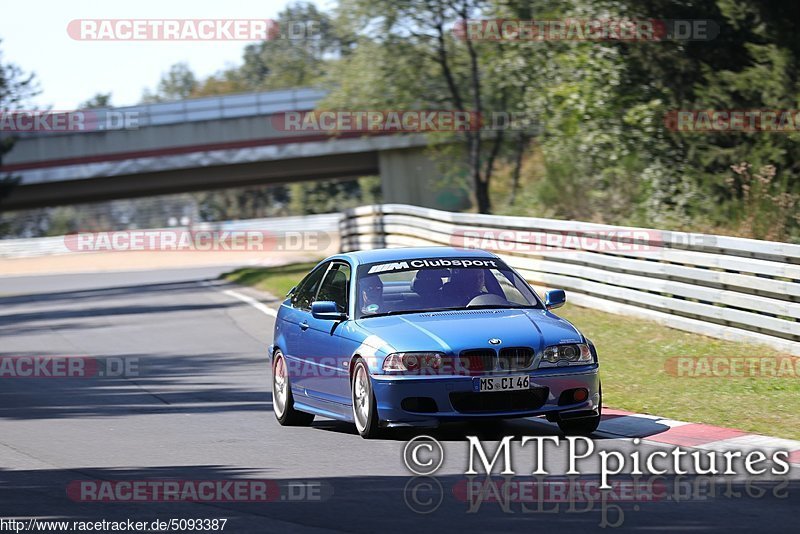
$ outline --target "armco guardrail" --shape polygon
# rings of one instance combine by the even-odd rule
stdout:
[[[209,231],[260,230],[277,234],[284,232],[319,231],[335,235],[338,231],[341,214],[335,213],[304,216],[264,218],[208,223],[198,223],[191,226],[191,231]],[[12,239],[0,240],[0,258],[27,257],[74,253],[68,247],[64,236],[23,239]]]
[[[652,319],[671,327],[729,340],[762,343],[794,355],[800,355],[800,245],[703,234],[695,234],[547,219],[452,213],[405,205],[361,206],[345,212],[340,223],[340,242],[343,250],[429,245],[461,246],[493,250],[535,286],[568,289],[570,300],[579,305],[615,313]]]

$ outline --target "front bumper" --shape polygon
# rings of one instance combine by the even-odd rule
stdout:
[[[477,377],[467,376],[440,376],[372,375],[372,381],[380,420],[386,426],[436,426],[441,422],[473,419],[527,417],[545,415],[552,419],[590,416],[597,413],[601,404],[598,366],[596,364],[568,369],[560,368],[508,373],[512,375],[528,374],[530,378],[530,393],[510,395],[505,392],[493,392],[475,393],[472,381]],[[563,392],[579,388],[588,389],[588,398],[583,402],[567,404],[561,397]]]

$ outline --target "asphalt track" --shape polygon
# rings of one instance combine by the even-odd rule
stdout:
[[[632,497],[621,489],[641,479],[626,474],[614,478],[618,492],[610,499],[595,499],[596,493],[566,501],[552,493],[559,480],[548,479],[550,496],[535,504],[465,497],[468,445],[464,437],[475,430],[459,424],[428,432],[443,442],[445,459],[435,478],[413,477],[403,462],[403,447],[415,432],[397,431],[378,441],[362,440],[350,425],[318,418],[311,428],[279,427],[271,410],[270,373],[265,357],[274,318],[214,284],[220,268],[0,278],[0,356],[95,357],[137,364],[128,376],[57,377],[0,377],[0,518],[60,518],[84,520],[227,518],[225,532],[416,532],[420,531],[533,532],[555,529],[585,532],[620,523],[616,530],[703,532],[764,532],[792,527],[800,510],[800,486],[796,466],[788,478],[724,480],[669,474],[654,481],[660,491]],[[267,480],[280,491],[267,502],[220,501],[216,502],[99,502],[78,498],[68,491],[79,481],[168,480]],[[558,436],[556,427],[540,420],[521,420],[479,430],[478,435],[490,443],[506,436]],[[647,453],[671,446],[649,442],[639,444],[601,431],[594,440],[597,450]],[[567,466],[564,447],[545,456],[546,468],[551,476],[563,475]],[[586,467],[575,487],[589,487],[596,479],[596,467]],[[518,472],[530,474],[533,455],[519,453]],[[644,427],[642,437],[655,432]]]

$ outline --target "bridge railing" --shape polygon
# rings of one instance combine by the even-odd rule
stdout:
[[[379,205],[360,207],[346,211],[340,223],[340,243],[344,251],[382,247],[439,245],[486,249],[497,253],[537,288],[562,288],[568,290],[570,301],[582,306],[654,320],[671,327],[723,339],[764,344],[800,356],[800,245],[712,235],[675,232],[536,218],[453,213],[405,205]]]
[[[234,94],[186,99],[169,102],[161,102],[114,108],[103,108],[84,110],[83,129],[88,132],[127,129],[131,127],[122,117],[134,117],[136,128],[232,118],[268,115],[289,111],[302,111],[311,110],[328,94],[326,90],[308,87],[271,91]],[[73,131],[56,132],[52,131],[40,132],[15,132],[14,136],[23,138],[43,136],[76,135]],[[56,115],[73,113],[69,111],[52,111]]]

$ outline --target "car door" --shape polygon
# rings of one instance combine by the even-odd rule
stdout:
[[[343,339],[339,336],[344,327],[343,321],[325,320],[310,317],[308,321],[309,327],[304,334],[307,341],[307,347],[314,348],[306,354],[305,363],[313,370],[305,381],[308,394],[322,399],[340,404],[347,404],[350,399],[349,375],[347,364],[349,359],[343,348]],[[338,310],[344,313],[348,313],[348,306],[351,271],[349,264],[343,261],[333,261],[329,266],[316,294],[314,301],[331,301],[336,303]]]
[[[294,394],[305,396],[304,389],[308,375],[306,359],[313,351],[308,345],[309,339],[305,334],[310,327],[309,322],[312,318],[310,309],[323,278],[331,262],[327,262],[318,266],[301,281],[291,295],[289,307],[284,309],[282,329],[285,342],[283,349]]]

